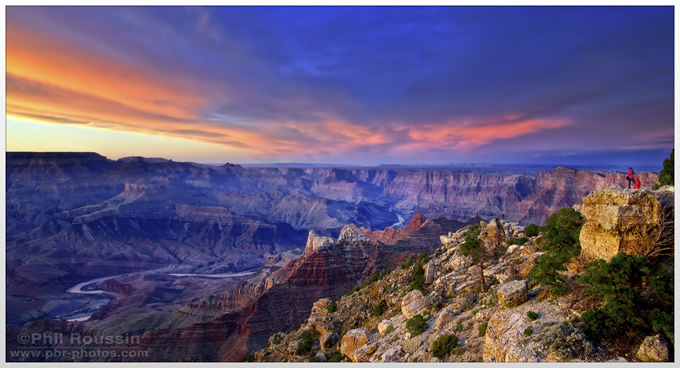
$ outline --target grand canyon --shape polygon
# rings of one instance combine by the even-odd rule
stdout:
[[[473,224],[493,220],[511,223],[520,228],[532,223],[540,225],[558,209],[579,205],[590,192],[626,185],[625,173],[578,170],[562,167],[530,174],[473,170],[367,167],[247,167],[233,164],[209,165],[154,158],[132,157],[112,160],[95,153],[6,153],[6,286],[8,347],[15,347],[22,331],[138,336],[137,344],[153,352],[143,360],[192,361],[235,361],[266,346],[273,334],[293,331],[310,316],[314,303],[323,298],[338,298],[377,273],[398,267],[408,257],[421,252],[431,253],[441,246],[440,237]],[[643,188],[649,188],[659,180],[657,173],[639,173]]]

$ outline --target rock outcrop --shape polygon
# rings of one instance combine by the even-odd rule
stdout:
[[[360,359],[357,355],[357,350],[366,344],[369,340],[369,335],[367,331],[361,328],[348,331],[342,338],[341,343],[340,352],[349,358],[353,361],[360,361]]]
[[[409,319],[423,312],[427,309],[427,304],[424,296],[420,290],[414,290],[409,293],[402,299],[401,306],[401,310],[404,315]]]
[[[526,282],[522,280],[516,280],[501,285],[497,290],[497,294],[499,302],[503,307],[510,308],[518,306],[525,302],[527,299],[527,289]]]
[[[640,360],[644,362],[664,362],[668,361],[669,357],[669,351],[668,346],[660,335],[646,337],[637,352],[636,357]]]
[[[609,188],[604,190],[592,193],[583,199],[583,205],[581,211],[586,220],[581,231],[580,240],[582,251],[582,255],[585,260],[600,259],[609,260],[620,252],[637,255],[647,255],[654,252],[659,234],[672,209],[673,203],[673,192],[665,191],[636,190]]]

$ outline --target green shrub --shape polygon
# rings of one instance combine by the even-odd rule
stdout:
[[[461,323],[462,322],[458,322],[456,326],[456,330],[457,332],[461,332],[463,331],[463,327]]]
[[[487,329],[488,325],[488,321],[487,321],[483,323],[478,327],[479,337],[481,337],[485,336]]]
[[[301,339],[298,343],[298,344],[295,355],[305,355],[310,353],[313,344],[313,340],[314,340],[311,332],[309,331],[304,331],[301,335]]]
[[[532,237],[536,236],[542,231],[540,227],[538,225],[534,224],[529,224],[525,229],[525,233],[527,237]]]
[[[423,333],[427,328],[427,324],[425,320],[422,315],[417,315],[407,321],[406,326],[408,332],[413,336],[417,336]]]
[[[385,334],[388,334],[394,331],[395,329],[391,324],[390,327],[389,325],[385,331]]]
[[[373,316],[379,316],[383,315],[386,307],[387,307],[385,303],[383,302],[382,302],[375,306],[374,305],[372,312]]]
[[[527,314],[528,318],[533,321],[539,318],[539,315],[536,313],[532,311],[528,311]]]
[[[328,359],[328,362],[339,362],[343,361],[346,357],[345,355],[337,351],[333,351]]]
[[[663,167],[658,176],[660,186],[669,185],[674,185],[674,148],[670,154],[670,158],[664,159],[663,163]]]
[[[326,308],[329,314],[330,313],[335,313],[333,312],[337,311],[337,303],[336,305],[335,301],[331,301],[327,306]]]
[[[643,277],[649,273],[649,264],[645,258],[620,252],[608,262],[601,259],[588,263],[584,275],[578,280],[588,285],[585,292],[603,297],[605,301],[605,306],[599,310],[589,310],[581,316],[585,331],[589,335],[599,338],[613,336],[636,327],[640,322],[636,307],[641,301],[641,295],[639,287],[641,286]]]
[[[457,345],[457,340],[458,340],[456,335],[443,335],[436,339],[432,345],[431,351],[432,355],[441,359],[445,358],[448,354],[452,352]]]
[[[383,279],[383,278],[388,275],[393,271],[390,269],[385,269],[380,272],[374,273],[368,280],[368,284],[376,282]]]
[[[282,341],[282,336],[278,334],[274,336],[273,340],[273,344],[277,345],[281,343]]]
[[[424,285],[425,279],[424,270],[424,266],[427,261],[427,252],[422,252],[417,255],[416,263],[413,269],[412,275],[413,279],[410,285],[413,290],[417,290],[421,291],[424,295],[428,295],[430,292],[429,290],[425,289]]]
[[[413,257],[411,256],[407,256],[404,261],[400,266],[400,268],[405,269],[411,267],[413,264]]]
[[[513,237],[508,243],[508,245],[524,245],[529,239],[526,237]]]
[[[584,221],[581,215],[572,208],[564,208],[559,210],[549,217],[543,230],[543,249],[547,252],[540,256],[531,273],[531,279],[550,289],[553,294],[558,295],[563,295],[566,291],[566,277],[559,272],[567,270],[565,264],[575,256],[579,254],[581,249],[579,239],[580,231]]]
[[[240,359],[240,362],[255,362],[256,360],[256,358],[254,354],[252,353],[250,353],[244,356]]]
[[[524,331],[524,333],[526,336],[530,336],[534,333],[532,328],[531,327],[527,327]]]

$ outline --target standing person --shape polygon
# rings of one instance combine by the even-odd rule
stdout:
[[[632,168],[633,167],[629,167],[626,178],[628,181],[628,189],[631,189],[631,181],[635,181],[634,176],[635,174]]]
[[[641,186],[641,182],[639,176],[637,177],[635,177],[634,184],[633,183],[633,188],[637,190],[638,188],[639,190]]]

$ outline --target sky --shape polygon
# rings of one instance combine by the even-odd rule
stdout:
[[[273,162],[337,163],[363,165],[391,164],[504,163],[597,164],[660,166],[674,146],[674,7],[125,7],[12,7],[6,7],[6,151],[94,151],[113,159],[129,156],[162,157],[180,161],[256,163]]]

